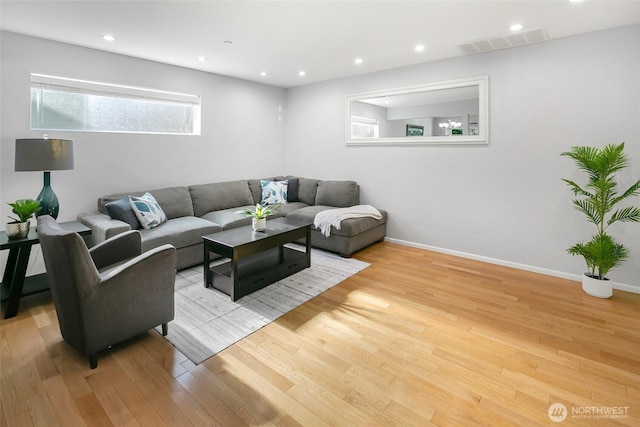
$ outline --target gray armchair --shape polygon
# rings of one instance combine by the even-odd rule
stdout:
[[[167,323],[174,319],[174,293],[176,269],[176,251],[173,246],[166,244],[141,254],[141,240],[139,232],[131,231],[114,236],[89,250],[84,241],[77,233],[63,230],[51,216],[39,216],[37,227],[49,282],[62,336],[66,342],[89,358],[91,369],[96,368],[98,352],[162,324],[163,335],[167,334]]]

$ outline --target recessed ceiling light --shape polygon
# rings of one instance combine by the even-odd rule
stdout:
[[[584,0],[569,0],[569,2],[574,3],[579,3],[583,1]]]
[[[102,36],[102,39],[108,42],[112,42],[116,40],[116,38],[115,36],[106,34]]]
[[[421,44],[417,45],[416,45],[414,49],[417,52],[421,52],[425,50],[425,46]]]
[[[263,72],[260,73],[260,76],[264,76],[263,77],[267,75],[267,73],[263,71]]]
[[[306,72],[302,70],[298,72],[299,76],[306,76]]]
[[[197,60],[201,62],[205,62],[209,59],[208,58],[204,56],[201,56],[197,57]]]
[[[357,65],[359,65],[363,63],[363,62],[362,58],[356,58],[354,62]]]
[[[519,24],[514,24],[510,26],[510,30],[513,31],[518,31],[522,29],[523,29],[523,25],[518,23]]]

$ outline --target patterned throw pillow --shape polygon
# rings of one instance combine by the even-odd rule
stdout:
[[[285,180],[284,179],[280,180],[276,178],[275,181],[287,181],[287,203],[295,202],[299,201],[298,197],[299,179],[297,178],[292,178]]]
[[[163,210],[152,195],[148,192],[140,197],[129,196],[131,206],[140,223],[144,229],[151,229],[156,227],[166,221],[167,221],[167,217]]]
[[[261,204],[266,205],[283,204],[287,204],[287,193],[288,181],[269,181],[261,180],[262,192],[262,197]]]

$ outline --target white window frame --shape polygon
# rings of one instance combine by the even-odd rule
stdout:
[[[84,132],[138,133],[153,134],[201,135],[201,99],[200,95],[194,95],[126,85],[90,81],[32,73],[30,89],[46,89],[54,91],[84,95],[93,95],[98,97],[123,98],[130,100],[157,101],[191,106],[190,129],[183,132],[149,131],[141,131],[122,129],[83,129],[63,128],[65,129],[47,127],[41,120],[34,126],[33,116],[30,121],[32,130],[58,130]],[[40,106],[31,104],[31,115],[40,115]]]
[[[358,138],[364,139],[367,138],[379,138],[379,122],[377,119],[365,117],[357,116],[351,116],[350,121],[351,134],[354,135],[354,127],[367,127],[371,129],[373,134],[372,136],[359,136]],[[355,133],[360,134],[360,131]]]

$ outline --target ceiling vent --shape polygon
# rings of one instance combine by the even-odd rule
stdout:
[[[478,40],[459,45],[459,47],[467,54],[473,54],[485,52],[519,46],[541,42],[549,40],[546,28],[545,27],[534,29]]]

